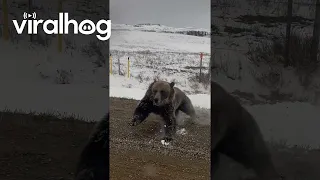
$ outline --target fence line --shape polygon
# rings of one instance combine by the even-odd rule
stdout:
[[[203,66],[203,58],[204,56],[208,56],[211,57],[211,55],[207,55],[201,52],[202,53],[199,53],[200,58],[198,59],[200,60],[199,65],[199,82],[201,83],[203,76],[203,75],[202,71],[204,67]],[[110,75],[113,75],[113,68],[112,68],[114,63],[112,54],[110,54],[109,57],[109,66],[110,66],[109,70]],[[126,72],[127,78],[130,78],[131,76],[130,71],[131,73],[130,69],[131,65],[130,67],[131,62],[130,61],[130,57],[128,57],[127,60],[127,74]],[[120,62],[120,58],[118,58],[118,63],[117,61],[118,67],[118,74],[121,75],[123,74],[121,74],[121,70],[120,66],[121,64]],[[211,62],[210,60],[209,64]]]
[[[112,54],[110,54],[109,57],[109,67],[110,65],[109,71],[110,75],[113,75],[112,66],[113,68]],[[130,78],[131,77],[130,72],[130,59],[128,56],[127,61],[127,78]],[[121,75],[120,62],[120,58],[118,58],[118,71],[119,75]]]
[[[319,42],[320,30],[320,0],[316,0],[316,2],[314,3],[309,3],[293,2],[293,0],[282,1],[268,0],[261,1],[257,0],[247,0],[248,2],[267,3],[272,3],[277,4],[281,3],[283,4],[287,4],[287,8],[286,23],[287,24],[286,29],[285,51],[284,55],[283,56],[285,60],[284,66],[286,67],[290,65],[290,48],[291,34],[292,18],[293,4],[299,5],[303,5],[316,6],[314,21],[313,34],[311,48],[310,56],[311,56],[313,62],[317,62],[317,58]],[[216,3],[215,5],[219,7],[232,7],[231,3]],[[222,17],[220,16],[211,16],[214,17]]]

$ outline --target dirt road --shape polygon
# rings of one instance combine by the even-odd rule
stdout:
[[[210,176],[210,131],[209,126],[202,126],[198,125],[186,127],[186,135],[176,135],[173,145],[166,147],[160,143],[161,131],[161,121],[160,117],[153,115],[149,116],[147,120],[138,126],[134,127],[129,126],[130,119],[138,101],[125,99],[111,98],[110,111],[110,171],[112,180],[158,179],[167,180],[165,179],[198,180],[208,180]]]

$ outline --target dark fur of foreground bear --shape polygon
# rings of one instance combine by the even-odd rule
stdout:
[[[141,100],[135,110],[131,124],[133,127],[139,124],[143,121],[148,117],[150,113],[154,113],[161,116],[165,122],[164,131],[165,135],[163,139],[167,142],[172,140],[172,136],[176,130],[176,117],[180,110],[190,116],[193,121],[195,118],[195,111],[190,99],[186,95],[186,94],[176,87],[174,87],[175,83],[173,82],[170,83],[165,81],[155,81],[150,84],[147,90],[145,96]]]
[[[212,150],[211,163],[212,161],[212,177],[215,178],[214,175],[218,168],[219,160],[219,153],[224,154],[248,168],[252,168],[259,178],[266,180],[277,179],[283,179],[276,171],[269,152],[264,140],[261,132],[256,122],[251,114],[246,109],[242,107],[240,103],[219,85],[215,82],[211,82],[211,114]]]
[[[98,122],[88,142],[83,149],[80,156],[75,175],[75,180],[104,180],[109,179],[109,114],[106,114],[100,122]]]

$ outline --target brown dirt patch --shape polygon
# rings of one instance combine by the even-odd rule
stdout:
[[[138,101],[125,99],[111,98],[110,111],[110,172],[112,180],[147,179],[145,180],[155,179],[164,180],[168,179],[187,180],[206,180],[210,179],[210,131],[209,126],[202,126],[198,125],[185,127],[187,131],[187,135],[177,135],[171,147],[165,147],[160,143],[161,133],[161,121],[160,117],[151,114],[146,121],[136,127],[132,127],[128,125]]]

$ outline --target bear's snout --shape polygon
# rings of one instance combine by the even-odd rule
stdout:
[[[159,98],[155,97],[157,98],[154,98],[153,104],[156,106],[159,106],[159,101],[160,103]]]
[[[154,100],[155,103],[158,103],[159,101],[158,97],[157,99],[156,97]]]

